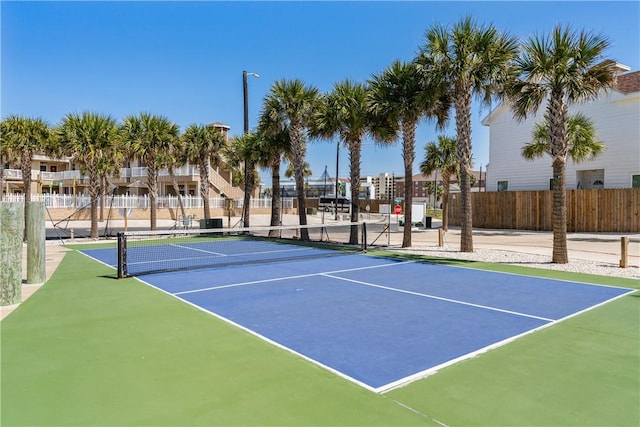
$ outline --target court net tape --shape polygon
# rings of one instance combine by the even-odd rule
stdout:
[[[305,258],[323,257],[341,254],[366,251],[366,223],[350,223],[344,224],[235,228],[221,228],[186,230],[165,230],[122,232],[118,233],[117,268],[119,278],[162,272],[245,264],[275,262]]]

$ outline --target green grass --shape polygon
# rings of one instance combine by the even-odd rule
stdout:
[[[244,425],[436,425],[432,418],[451,425],[639,425],[640,419],[638,407],[640,384],[640,299],[638,292],[474,358],[444,369],[439,373],[383,395],[374,394],[327,371],[133,279],[114,280],[112,270],[75,252],[70,252],[48,283],[1,323],[1,367],[0,426],[37,425],[125,426]],[[639,288],[637,281],[525,269],[502,265],[432,259],[438,263]],[[429,416],[422,416],[404,407],[399,402]]]

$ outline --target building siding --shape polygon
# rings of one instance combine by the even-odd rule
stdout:
[[[640,92],[625,94],[613,90],[608,93],[603,93],[597,100],[570,106],[570,114],[581,112],[594,121],[598,139],[604,142],[606,146],[605,152],[593,160],[577,164],[568,159],[566,172],[567,188],[572,189],[589,187],[589,183],[580,182],[580,178],[590,174],[578,171],[604,170],[604,188],[630,188],[633,174],[640,174]],[[508,181],[508,190],[548,190],[552,173],[551,158],[547,155],[533,161],[527,161],[521,155],[522,146],[531,140],[531,135],[534,124],[541,120],[545,107],[544,103],[536,114],[519,123],[514,119],[511,111],[503,104],[495,109],[482,123],[490,127],[490,159],[487,174],[487,191],[497,191],[499,181]]]

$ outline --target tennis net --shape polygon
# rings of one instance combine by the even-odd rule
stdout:
[[[305,258],[323,257],[348,253],[366,251],[366,223],[361,223],[340,224],[237,228],[222,228],[187,230],[165,230],[122,232],[118,233],[117,258],[118,278],[171,271],[256,263],[277,262]],[[356,244],[350,243],[352,234],[357,237]]]

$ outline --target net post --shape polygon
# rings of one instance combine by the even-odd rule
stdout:
[[[127,247],[127,238],[124,232],[117,232],[117,259],[118,257],[117,266],[117,273],[118,279],[126,278],[128,274],[127,269],[126,255]]]
[[[367,233],[366,222],[363,222],[362,225],[361,229],[362,237],[361,235],[362,241],[362,250],[365,254],[367,251]]]

